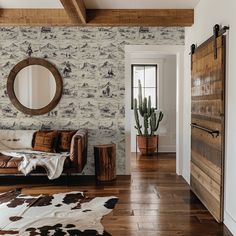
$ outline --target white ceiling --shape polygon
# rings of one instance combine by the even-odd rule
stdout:
[[[184,9],[193,8],[197,5],[200,0],[84,0],[87,9],[93,9],[156,9],[172,9],[170,8],[177,9]],[[0,0],[0,8],[63,8],[59,0]]]
[[[59,0],[0,0],[0,8],[63,8]]]
[[[184,8],[182,9],[189,8],[194,8],[200,0],[85,0],[86,7],[89,9],[94,9],[92,8],[101,9],[152,9],[156,9],[154,8],[161,9],[168,9],[175,8],[173,9]]]

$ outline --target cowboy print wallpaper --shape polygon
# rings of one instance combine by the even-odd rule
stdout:
[[[89,136],[88,162],[82,174],[90,175],[94,175],[93,146],[100,143],[107,143],[114,142],[117,146],[117,174],[125,174],[125,104],[124,100],[125,92],[125,63],[124,59],[125,53],[124,49],[125,45],[184,45],[184,28],[172,27],[165,28],[161,27],[111,27],[107,28],[91,27],[54,27],[50,28],[42,27],[9,27],[0,29],[1,38],[0,43],[0,103],[1,111],[0,116],[1,120],[0,125],[0,129],[40,129],[41,127],[55,129],[69,129],[88,128]],[[35,57],[45,58],[56,66],[60,72],[63,78],[63,95],[61,100],[57,107],[46,115],[31,117],[20,112],[12,105],[8,97],[6,89],[7,78],[9,73],[13,66],[23,59],[30,56]]]

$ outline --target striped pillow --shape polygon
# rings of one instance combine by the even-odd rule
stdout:
[[[33,148],[34,151],[51,152],[56,152],[56,145],[58,137],[58,132],[56,131],[37,131],[35,135],[34,141]]]

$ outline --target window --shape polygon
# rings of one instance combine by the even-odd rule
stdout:
[[[157,65],[132,65],[131,72],[132,70],[131,89],[131,109],[133,109],[134,105],[134,98],[138,98],[138,83],[139,79],[141,81],[143,98],[151,96],[152,107],[153,107],[158,110],[157,97],[157,70]]]

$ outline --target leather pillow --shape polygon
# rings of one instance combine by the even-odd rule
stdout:
[[[34,151],[51,152],[56,152],[57,145],[56,142],[58,137],[58,133],[55,131],[37,131],[35,134],[35,136],[33,142],[33,149]]]
[[[59,137],[59,151],[64,151],[68,152],[70,151],[71,143],[72,138],[76,132],[77,131],[61,131]]]

